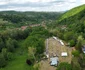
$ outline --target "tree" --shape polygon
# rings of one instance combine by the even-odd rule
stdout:
[[[0,67],[2,67],[6,66],[7,63],[3,55],[0,54]]]
[[[8,51],[11,52],[13,52],[15,50],[13,41],[10,37],[6,42],[6,46]]]
[[[28,47],[28,54],[29,56],[34,58],[35,61],[36,59],[35,55],[36,51],[36,48],[32,47]]]
[[[71,64],[65,62],[61,62],[63,63],[60,63],[57,69],[58,70],[71,70],[72,66],[71,68]]]
[[[80,54],[81,53],[77,50],[73,51],[72,54],[76,57],[78,57]]]
[[[85,70],[85,54],[81,54],[78,60],[83,70],[84,68]]]
[[[24,43],[26,47],[30,46],[28,47],[32,46],[36,48],[36,54],[42,54],[45,48],[44,45],[44,39],[40,38],[41,35],[38,34],[31,36],[28,36],[28,37],[25,41]]]
[[[38,39],[38,41],[36,45],[36,55],[39,55],[43,53],[45,48],[44,44],[44,40],[41,38],[42,39]]]
[[[64,35],[64,40],[68,41],[73,39],[74,32],[70,31],[72,32],[66,32]]]
[[[80,51],[81,51],[82,43],[84,39],[82,36],[79,36],[77,40],[76,48]]]
[[[9,52],[7,54],[7,60],[9,60],[9,61],[13,59],[14,59],[13,53]]]
[[[75,46],[75,41],[74,40],[70,40],[70,42],[69,42],[71,47]]]
[[[31,28],[27,28],[25,29],[23,34],[24,38],[27,38],[30,33],[32,32]]]
[[[2,47],[3,49],[5,46],[3,41],[0,37],[0,52],[2,51]]]
[[[13,39],[12,41],[15,49],[16,48],[18,47],[18,43],[17,40]]]
[[[6,61],[8,59],[7,54],[8,52],[6,48],[3,48],[2,51],[3,52],[1,52],[5,59]]]
[[[72,70],[81,70],[81,67],[78,61],[78,58],[74,57],[72,60],[71,65],[72,63]]]

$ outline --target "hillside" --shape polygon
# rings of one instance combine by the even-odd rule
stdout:
[[[60,22],[68,18],[73,17],[74,17],[80,13],[81,14],[82,14],[81,11],[82,13],[85,9],[85,4],[80,6],[79,6],[70,10],[66,12],[59,18],[59,22]]]
[[[61,16],[57,22],[56,27],[57,25],[60,29],[57,30],[56,33],[57,31],[57,36],[63,39],[68,42],[74,42],[73,46],[75,46],[77,42],[78,38],[80,35],[84,38],[85,38],[85,5],[83,5],[72,9],[69,11],[68,11],[62,15]]]
[[[60,17],[58,21],[57,19],[56,28],[57,28],[55,32],[54,30],[54,34],[61,39],[67,42],[66,46],[67,44],[68,46],[73,48],[72,55],[74,55],[72,58],[72,63],[71,64],[73,69],[71,70],[78,70],[76,69],[81,70],[85,70],[85,54],[83,50],[83,47],[85,47],[84,44],[85,46],[85,5],[83,5],[72,9],[68,11],[62,15]],[[62,70],[62,67],[60,67],[59,70]],[[66,69],[69,70],[71,69]]]
[[[33,25],[31,26],[35,25],[34,26],[36,25],[45,24],[49,25],[51,22],[51,24],[55,23],[57,18],[63,13],[61,12],[25,12],[11,11],[0,11],[0,20],[1,18],[0,23],[0,31],[12,29],[16,28],[14,29],[19,28],[21,28],[21,26],[28,26]]]
[[[32,24],[41,23],[43,21],[56,20],[61,13],[57,12],[23,12],[9,11],[3,11],[1,12],[0,13],[0,18],[2,18],[4,20],[14,23],[21,24],[19,23],[24,24]]]
[[[60,29],[61,35],[58,35],[58,36],[61,36],[62,39],[64,39],[69,42],[70,40],[74,40],[76,45],[76,43],[78,36],[80,36],[81,35],[82,37],[85,38],[85,5],[81,5],[81,6],[72,9],[70,11],[68,11],[62,15],[59,19],[57,23],[60,26],[61,29]],[[67,38],[67,37],[69,37]],[[69,41],[68,40],[69,40]]]

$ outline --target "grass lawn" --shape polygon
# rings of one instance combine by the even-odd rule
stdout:
[[[33,70],[35,69],[31,66],[29,66],[26,64],[27,54],[28,54],[26,50],[27,49],[23,50],[21,47],[17,49],[15,53],[13,53],[13,55],[15,59],[11,61],[10,60],[5,68],[1,68],[0,70]]]

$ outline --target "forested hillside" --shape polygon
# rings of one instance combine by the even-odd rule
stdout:
[[[60,17],[59,20],[57,21],[57,24],[59,24],[61,26],[64,26],[60,28],[65,31],[65,33],[70,32],[74,33],[74,36],[75,36],[75,33],[77,36],[75,38],[77,37],[78,35],[82,35],[85,38],[85,35],[84,32],[85,32],[85,5],[82,5],[82,6],[77,7],[67,12]],[[72,11],[75,10],[76,12],[77,10],[80,11],[77,13],[73,15],[72,13],[76,13]],[[68,13],[68,17],[67,18],[63,18],[63,20],[61,20],[61,19],[63,16],[67,16]],[[60,19],[61,21],[59,21]],[[83,8],[83,9],[82,9]],[[79,9],[79,10],[78,9]],[[81,9],[81,10],[80,10]]]
[[[58,16],[62,13],[54,12],[23,12],[9,11],[4,11],[0,12],[0,18],[3,18],[1,19],[6,20],[10,22],[20,24],[20,23],[23,24],[37,24],[42,22],[43,21],[54,20],[58,18]]]
[[[23,12],[9,11],[1,11],[0,14],[0,32],[5,30],[14,29],[19,29],[23,26],[26,26],[27,27],[31,25],[38,26],[42,24],[44,24],[48,26],[50,25],[48,24],[52,24],[53,25],[56,21],[56,19],[63,13],[61,12]]]
[[[84,5],[77,7],[70,10],[65,13],[61,16],[60,17],[58,21],[57,19],[57,24],[56,24],[58,27],[55,32],[57,34],[55,35],[62,39],[68,43],[67,45],[69,45],[71,47],[75,48],[75,49],[72,53],[74,57],[73,56],[71,64],[72,66],[72,70],[84,70],[85,68],[85,54],[82,53],[84,53],[82,49],[85,45],[85,5]],[[65,65],[63,64],[62,64],[60,68],[63,68],[61,67]],[[60,69],[58,70],[62,70],[62,69]],[[64,68],[63,70],[66,70]],[[66,67],[68,67],[67,65]],[[67,70],[69,70],[68,68]]]

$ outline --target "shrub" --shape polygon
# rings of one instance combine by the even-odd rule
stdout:
[[[32,65],[33,64],[31,60],[27,59],[26,62],[28,65]]]
[[[76,50],[71,53],[76,57],[78,57],[80,53],[78,50]]]
[[[71,47],[75,46],[75,41],[74,40],[70,40],[70,42],[69,42]]]
[[[0,67],[2,67],[6,66],[7,63],[3,55],[0,55]]]
[[[57,69],[58,70],[72,70],[71,67],[72,69],[71,64],[65,62],[61,62],[63,63],[60,63]]]

